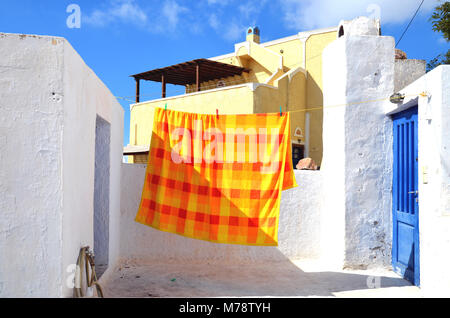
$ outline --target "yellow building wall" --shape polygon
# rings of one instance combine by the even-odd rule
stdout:
[[[245,72],[242,76],[238,75],[214,80],[202,82],[200,85],[200,91],[204,91],[219,88],[217,84],[221,81],[224,82],[225,86],[229,86],[238,85],[250,82],[249,77]],[[195,84],[193,85],[187,85],[186,88],[186,94],[195,93],[196,91],[196,86]]]
[[[255,106],[254,113],[275,113],[279,112],[281,106],[283,112],[291,111],[291,137],[294,138],[295,128],[299,127],[304,133],[305,129],[305,125],[306,89],[306,77],[304,73],[300,71],[289,77],[288,75],[284,76],[275,82],[275,87],[271,87],[264,85],[257,87],[255,91]],[[304,137],[300,142],[304,143]]]
[[[248,68],[252,70],[251,71],[248,76],[248,79],[250,82],[263,83],[269,78],[272,73],[272,72],[261,63],[256,60],[250,59],[247,63],[243,64]]]
[[[280,64],[279,56],[283,56],[283,72],[275,77],[272,88],[265,85],[258,86],[254,92],[246,86],[234,88],[216,89],[219,79],[201,83],[201,92],[195,94],[195,85],[186,85],[186,92],[191,94],[136,104],[131,110],[130,127],[130,144],[146,145],[150,143],[153,120],[153,112],[155,107],[163,107],[166,102],[170,109],[191,112],[215,114],[216,108],[222,114],[257,113],[279,112],[279,107],[282,106],[283,111],[291,111],[291,136],[297,142],[298,137],[294,137],[296,127],[300,127],[304,136],[300,141],[305,142],[305,114],[307,110],[310,114],[310,126],[309,155],[320,165],[322,157],[322,122],[323,118],[322,69],[322,51],[331,42],[336,39],[336,31],[311,35],[306,42],[305,55],[303,43],[300,39],[294,39],[264,47],[250,42],[250,58],[246,46],[239,48],[237,56],[229,56],[216,61],[246,67],[252,71],[241,76],[236,76],[220,79],[224,81],[226,87],[250,82],[265,83],[278,68]],[[288,76],[282,75],[304,65],[303,58],[306,54],[306,77],[302,70]]]
[[[132,155],[127,157],[129,157],[128,160],[129,163],[142,164],[147,164],[148,162],[148,154],[141,154],[137,155]],[[130,160],[131,158],[131,162]]]
[[[305,143],[305,138],[296,137],[294,137],[295,130],[298,126],[302,131],[305,137],[305,120],[306,98],[306,77],[304,73],[299,71],[291,79],[289,85],[287,106],[287,110],[291,112],[291,138],[296,140],[298,142],[299,138],[301,139],[301,143]]]
[[[305,142],[305,114],[307,110],[310,114],[310,125],[309,156],[320,166],[323,152],[322,139],[323,104],[322,63],[322,53],[324,48],[337,38],[337,31],[333,31],[324,33],[314,34],[308,37],[305,46],[305,55],[303,52],[303,42],[297,39],[268,46],[265,47],[278,53],[282,50],[282,54],[284,61],[284,66],[291,70],[299,66],[301,67],[305,66],[307,74],[306,78],[302,76],[298,75],[290,82],[288,93],[288,111],[304,109],[305,111],[295,112],[291,113],[291,134],[292,138],[298,140],[294,136],[295,128],[300,127],[304,136],[301,141]],[[303,62],[304,54],[307,62]]]
[[[322,67],[322,53],[324,48],[329,44],[336,39],[337,35],[336,31],[313,35],[308,38],[306,44],[306,68],[307,74],[306,88],[307,92],[306,97],[306,101],[307,109],[310,114],[310,131],[309,152],[309,156],[320,166],[322,160],[323,148],[322,140],[323,116],[323,100]]]
[[[284,87],[279,88],[273,87],[264,86],[260,86],[256,88],[254,109],[253,113],[279,113],[279,108],[281,105],[284,112],[287,99],[285,94],[282,93],[287,91]]]
[[[284,71],[290,70],[299,66],[303,66],[303,44],[299,39],[295,39],[281,43],[273,44],[275,45],[266,46],[266,49],[268,49],[283,56],[283,65],[288,69]]]
[[[210,89],[215,89],[220,81],[225,82],[225,86],[230,86],[237,85],[245,83],[253,82],[257,82],[257,78],[256,73],[260,72],[257,68],[251,69],[247,63],[243,64],[241,60],[240,60],[235,56],[234,56],[216,60],[219,62],[248,68],[252,70],[248,73],[244,72],[241,76],[237,76],[239,75],[204,82],[200,83],[200,90],[202,91]],[[186,85],[186,92],[187,94],[196,92],[196,84]]]
[[[156,107],[164,108],[166,102],[169,109],[174,110],[196,113],[215,114],[218,108],[219,114],[249,114],[253,113],[254,97],[253,91],[246,85],[233,88],[226,88],[213,91],[207,91],[186,95],[176,96],[172,98],[167,98],[163,100],[158,100],[140,103],[133,106],[130,113],[130,144],[135,145],[150,145],[153,124],[154,111]]]

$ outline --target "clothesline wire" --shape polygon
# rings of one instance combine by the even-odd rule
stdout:
[[[391,99],[390,98],[390,96],[384,98],[368,100],[360,101],[345,103],[319,106],[311,107],[310,108],[306,107],[304,109],[294,110],[285,111],[282,113],[288,113],[306,112],[325,109],[326,108],[340,107],[344,107],[354,105],[362,104],[387,100]],[[405,94],[404,97],[425,96],[426,96],[426,92],[421,92],[423,93],[413,94]],[[144,106],[156,108],[162,106],[156,105],[141,105]]]
[[[320,107],[307,108],[299,110],[287,111],[290,113],[300,112],[305,111],[319,110],[327,108],[340,107],[344,107],[353,105],[369,103],[382,101],[391,99],[389,97],[385,98],[384,98],[369,100],[354,102],[330,105],[318,106]],[[417,94],[412,94],[404,95],[404,97],[408,97],[417,96],[422,94],[424,93],[421,93]]]

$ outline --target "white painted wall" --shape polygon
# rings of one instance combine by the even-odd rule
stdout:
[[[418,129],[419,177],[419,201],[420,273],[421,287],[425,294],[431,296],[450,296],[450,228],[450,66],[446,65],[438,67],[405,88],[400,92],[406,95],[404,102],[398,105],[386,102],[385,107],[386,114],[392,114],[417,105],[419,125]],[[417,96],[423,92],[427,92],[427,97]]]
[[[344,35],[348,36],[361,35],[370,35],[375,36],[380,35],[380,23],[379,19],[373,19],[365,16],[361,16],[348,21],[343,20],[339,23],[338,30],[338,37],[339,33],[342,27],[344,31]]]
[[[426,295],[441,296],[450,296],[450,186],[450,97],[449,66],[441,66],[417,80],[401,91],[406,96],[403,104],[395,105],[387,99],[394,91],[395,74],[394,59],[394,41],[391,37],[367,36],[344,36],[329,45],[323,52],[324,114],[324,154],[322,168],[324,191],[322,218],[322,256],[340,266],[361,268],[372,267],[391,267],[392,225],[392,120],[388,115],[419,105],[419,211],[421,286]],[[337,104],[351,104],[346,107],[329,107]],[[428,92],[428,97],[419,97],[418,93]]]
[[[64,47],[60,38],[41,37],[0,34],[0,226],[0,297],[54,297],[60,295],[62,280],[61,270],[62,250],[62,235],[61,231],[63,195],[61,174],[62,166],[62,146],[63,142],[62,127],[64,119],[62,99],[51,92],[63,92],[63,57]]]
[[[0,34],[0,72],[2,76],[0,80],[0,210],[0,297],[50,297],[71,296],[72,290],[66,287],[66,280],[71,276],[66,271],[68,265],[75,263],[80,246],[86,243],[93,247],[93,214],[95,135],[95,121],[97,114],[111,123],[110,217],[110,263],[114,263],[118,256],[118,219],[120,203],[120,170],[122,158],[123,122],[123,109],[106,87],[87,66],[64,38],[8,34]]]
[[[356,268],[390,266],[391,223],[392,131],[389,120],[384,113],[384,102],[378,99],[387,98],[394,92],[394,39],[390,37],[366,35],[345,35],[329,45],[323,52],[324,112],[324,155],[322,167],[324,182],[324,235],[322,243],[323,257],[332,259],[337,266]],[[350,104],[347,106],[332,107],[332,105]]]
[[[282,192],[278,238],[279,242],[279,247],[262,247],[219,244],[183,237],[175,234],[159,231],[134,221],[138,209],[145,176],[145,165],[133,164],[122,164],[122,186],[121,209],[121,243],[120,248],[122,260],[138,260],[143,263],[155,261],[180,261],[188,263],[205,262],[238,263],[247,262],[278,261],[301,258],[318,258],[320,237],[321,187],[321,171],[304,171],[294,170],[299,187]]]
[[[323,155],[321,169],[323,176],[323,207],[321,225],[321,257],[331,265],[341,268],[344,261],[345,239],[345,171],[343,168],[345,165],[345,109],[341,107],[327,107],[330,105],[346,104],[347,64],[344,38],[340,38],[332,43],[324,49],[322,58],[323,68],[323,101],[324,105],[323,116]],[[330,68],[334,72],[327,72]]]
[[[110,174],[109,209],[110,213],[109,248],[109,264],[114,264],[118,258],[119,235],[118,222],[120,211],[120,174],[122,158],[123,138],[123,120],[124,112],[121,106],[105,85],[85,63],[69,43],[65,41],[64,60],[64,80],[65,92],[64,123],[63,134],[64,138],[63,151],[63,176],[64,184],[63,225],[62,229],[63,237],[63,251],[62,270],[67,279],[66,268],[76,262],[80,247],[84,244],[94,248],[93,223],[95,160],[95,131],[97,115],[111,124],[110,159]],[[71,296],[72,290],[63,285],[63,296]]]

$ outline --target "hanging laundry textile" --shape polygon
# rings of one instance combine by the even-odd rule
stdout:
[[[289,113],[229,115],[212,115],[188,113],[157,108],[154,114],[154,123],[146,175],[139,209],[135,221],[163,231],[179,234],[187,237],[220,243],[267,246],[276,246],[278,242],[278,226],[281,191],[297,186],[293,171],[291,155],[290,120]]]

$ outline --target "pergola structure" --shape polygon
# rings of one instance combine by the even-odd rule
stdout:
[[[166,84],[182,85],[184,86],[194,84],[196,85],[196,92],[200,91],[200,83],[202,82],[224,78],[236,75],[242,75],[243,72],[249,72],[250,70],[242,67],[206,59],[197,59],[190,61],[162,68],[156,69],[142,73],[131,75],[136,81],[136,103],[140,103],[140,80],[145,80],[158,82],[162,82],[162,98],[166,98]]]

